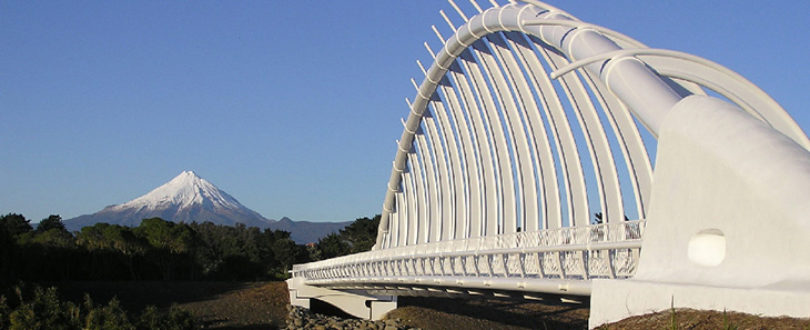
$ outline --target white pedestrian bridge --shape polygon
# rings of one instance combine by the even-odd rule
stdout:
[[[566,299],[591,303],[591,327],[629,316],[676,307],[737,311],[772,316],[810,317],[810,144],[810,140],[781,106],[747,79],[711,61],[680,52],[650,48],[618,32],[584,22],[561,10],[535,0],[497,5],[485,10],[471,0],[475,13],[464,12],[451,0],[455,14],[439,13],[454,34],[443,35],[433,27],[441,48],[424,45],[435,61],[428,67],[418,63],[425,75],[409,106],[385,196],[376,245],[372,251],[294,266],[289,284],[292,304],[308,307],[310,298],[329,302],[358,317],[378,318],[395,306],[398,295],[440,295],[456,297],[499,296],[520,299]]]

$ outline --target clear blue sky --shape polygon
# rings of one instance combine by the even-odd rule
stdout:
[[[0,2],[0,213],[18,212],[36,221],[54,213],[70,218],[138,197],[186,170],[193,170],[267,218],[324,221],[347,220],[379,213],[401,126],[398,118],[408,115],[404,97],[414,98],[410,78],[422,79],[414,59],[430,62],[421,42],[440,47],[429,25],[436,24],[446,35],[450,34],[437,10],[443,9],[459,22],[451,7],[443,1],[111,1],[46,1],[8,0]],[[583,19],[624,33],[653,47],[685,51],[721,63],[755,82],[786,109],[806,132],[810,129],[810,70],[808,32],[810,28],[810,1],[599,1],[583,0],[549,2]],[[472,7],[464,0],[456,0],[472,15]]]

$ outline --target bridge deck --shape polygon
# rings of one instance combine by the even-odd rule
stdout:
[[[473,293],[479,290],[493,290],[578,295],[590,295],[590,280],[595,278],[618,279],[631,277],[637,265],[645,221],[627,221],[623,222],[577,227],[570,227],[416,245],[373,251],[295,266],[292,271],[293,277],[304,278],[307,285],[326,287],[334,289],[395,290],[402,288],[421,290],[455,288]]]

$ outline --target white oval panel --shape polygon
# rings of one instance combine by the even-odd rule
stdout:
[[[724,260],[726,251],[726,240],[724,234],[718,229],[703,230],[692,236],[688,244],[688,257],[690,261],[702,266],[717,266]]]

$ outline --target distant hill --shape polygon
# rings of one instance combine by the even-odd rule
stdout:
[[[326,236],[331,233],[335,233],[352,223],[352,221],[342,222],[322,222],[294,221],[286,217],[285,217],[270,224],[269,228],[286,231],[291,233],[291,237],[296,243],[303,244],[311,242],[317,242],[319,238]]]
[[[138,226],[142,219],[156,217],[175,222],[211,222],[222,225],[231,225],[242,224],[255,227],[284,230],[291,233],[291,237],[296,243],[303,244],[316,241],[320,238],[345,227],[352,222],[297,222],[285,217],[278,221],[268,219],[241,204],[233,197],[191,171],[184,171],[168,182],[146,194],[123,204],[109,206],[95,213],[65,220],[64,224],[68,230],[79,230],[83,227],[102,222],[127,226]]]

